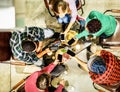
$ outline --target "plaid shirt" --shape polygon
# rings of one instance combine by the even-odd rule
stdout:
[[[21,44],[22,40],[26,39],[30,39],[34,41],[40,41],[44,40],[44,30],[43,32],[44,29],[36,27],[28,27],[27,30],[23,31],[25,32],[18,31],[14,31],[12,34],[12,36],[10,40],[10,44],[13,55],[18,59],[26,62],[30,62],[33,63],[37,61],[38,59],[35,52],[28,53],[22,50],[22,48]]]
[[[102,50],[100,54],[103,59],[105,60],[107,69],[103,74],[96,74],[92,72],[89,72],[90,75],[92,80],[94,80],[92,81],[98,84],[104,84],[111,85],[117,83],[119,80],[120,82],[120,61],[116,56],[109,52],[104,50]]]

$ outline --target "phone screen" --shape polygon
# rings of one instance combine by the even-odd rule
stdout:
[[[75,53],[70,50],[68,50],[67,53],[68,54],[72,56],[75,56]]]
[[[61,61],[62,63],[62,55],[60,54],[58,54],[58,57],[57,57],[60,63]]]
[[[61,40],[65,40],[64,34],[61,34],[60,37]]]
[[[74,43],[75,41],[73,38],[72,39],[68,41],[69,46],[70,45]]]

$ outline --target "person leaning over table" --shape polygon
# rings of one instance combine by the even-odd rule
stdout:
[[[76,4],[80,1],[76,0],[50,0],[49,2],[49,6],[55,14],[57,19],[58,23],[61,23],[62,24],[62,28],[64,32],[64,34],[67,34],[70,30],[77,19],[78,21],[79,22],[81,27],[84,28],[85,24],[85,22],[84,18],[83,18],[77,14],[77,9]]]
[[[118,83],[120,80],[120,59],[116,56],[110,52],[105,50],[101,50],[96,52],[90,57],[90,58],[87,63],[85,63],[75,56],[76,57],[71,57],[73,58],[78,62],[85,71],[89,72],[90,77],[94,83],[98,84],[102,84],[111,85]]]
[[[100,37],[102,39],[107,38],[113,35],[115,31],[117,23],[115,17],[111,15],[107,15],[103,14],[98,11],[91,11],[86,19],[86,24],[85,22],[86,26],[86,27],[84,31],[75,36],[76,39],[80,39],[81,37],[85,37],[89,35],[93,35],[93,37]]]
[[[59,62],[57,59],[56,60],[47,66],[42,69],[43,70],[37,71],[35,72],[30,75],[27,79],[25,83],[25,92],[49,92],[48,87],[50,86],[51,82],[51,77],[50,73],[55,67]],[[63,89],[65,84],[65,80],[63,79],[62,79],[59,84],[59,85],[55,91],[53,92],[62,92]]]
[[[100,45],[102,40],[111,36],[114,34],[117,24],[117,22],[114,16],[110,15],[106,15],[94,10],[95,11],[91,11],[86,19],[86,23],[84,24],[86,24],[85,29],[84,31],[79,33],[80,34],[75,35],[75,37],[73,38],[78,39],[82,39],[80,38],[85,37],[86,39],[90,36],[89,35],[93,36],[93,38],[99,37],[99,45]],[[87,46],[87,51],[88,51],[87,54],[87,59],[89,59],[89,54],[88,52],[91,52],[91,46],[89,46],[88,48]]]
[[[43,60],[45,65],[43,66],[47,66],[55,60],[56,58],[61,59],[59,60],[60,64],[59,64],[55,67],[51,73],[53,77],[60,76],[63,72],[67,70],[67,65],[65,64],[70,58],[70,54],[69,56],[66,52],[68,51],[63,48],[61,48],[59,49],[55,52],[51,52],[54,54],[50,55],[46,54],[43,56]],[[61,58],[57,58],[59,57],[58,55],[61,55]]]
[[[10,45],[13,55],[16,59],[21,60],[25,62],[32,63],[34,63],[40,60],[38,59],[41,58],[45,53],[50,52],[50,49],[48,48],[44,51],[42,51],[43,41],[48,38],[50,38],[54,35],[54,31],[52,29],[46,28],[34,27],[35,26],[31,27],[27,27],[22,33],[22,31],[18,31],[18,30],[12,32],[12,35],[10,41]]]

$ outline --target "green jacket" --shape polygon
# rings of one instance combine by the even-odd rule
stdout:
[[[97,32],[95,33],[92,34],[97,37],[104,33],[106,36],[111,36],[114,32],[116,28],[116,22],[115,17],[114,17],[110,15],[106,15],[101,13],[97,11],[91,11],[86,20],[86,25],[90,20],[95,19],[101,20],[100,21],[102,25],[101,29]],[[85,30],[74,37],[78,38],[76,39],[80,39],[82,37],[89,35],[89,32],[86,30]]]

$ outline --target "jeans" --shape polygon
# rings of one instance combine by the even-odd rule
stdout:
[[[65,24],[69,23],[71,19],[71,16],[68,14],[67,14],[62,18],[61,19],[58,15],[57,17],[58,23]]]

